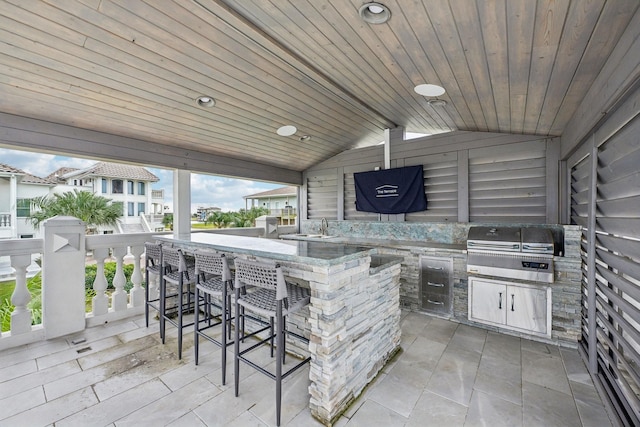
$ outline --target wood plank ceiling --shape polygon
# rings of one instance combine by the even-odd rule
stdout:
[[[365,24],[357,12],[364,0],[45,0],[0,0],[0,112],[59,123],[300,171],[345,150],[380,143],[385,128],[400,126],[411,132],[434,133],[461,130],[560,135],[639,6],[638,0],[384,0],[392,15],[386,24]],[[446,106],[434,107],[412,89],[423,82],[444,86]],[[202,94],[216,99],[214,108],[199,108],[194,100]],[[281,125],[296,125],[297,134],[285,137],[274,133]],[[305,134],[312,138],[305,143],[298,139]]]

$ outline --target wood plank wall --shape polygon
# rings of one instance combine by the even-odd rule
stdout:
[[[537,136],[460,131],[393,143],[390,148],[391,167],[423,165],[428,207],[426,211],[402,215],[388,216],[356,211],[353,173],[373,170],[384,165],[384,146],[378,146],[344,152],[303,173],[302,219],[370,220],[420,222],[449,222],[558,223],[558,165],[559,140]]]

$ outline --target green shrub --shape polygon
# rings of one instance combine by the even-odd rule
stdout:
[[[95,281],[97,269],[97,264],[85,265],[85,290],[92,290],[94,281]],[[112,283],[116,272],[117,263],[113,262],[106,262],[104,265],[105,276],[107,280],[108,285],[107,289],[115,289]],[[128,292],[133,287],[133,283],[131,281],[131,276],[135,266],[131,264],[126,264],[123,266],[126,282],[124,289]]]

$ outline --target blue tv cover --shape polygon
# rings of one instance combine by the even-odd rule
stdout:
[[[427,209],[427,200],[424,188],[423,166],[413,166],[366,172],[354,173],[356,197],[356,210],[361,211],[388,214],[396,214],[423,211]]]

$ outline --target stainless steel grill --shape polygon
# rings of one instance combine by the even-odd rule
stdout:
[[[552,283],[554,279],[554,270],[553,263],[554,245],[552,233],[549,229],[530,227],[523,228],[509,227],[479,227],[470,227],[467,242],[468,257],[467,268],[468,273],[541,282]]]

